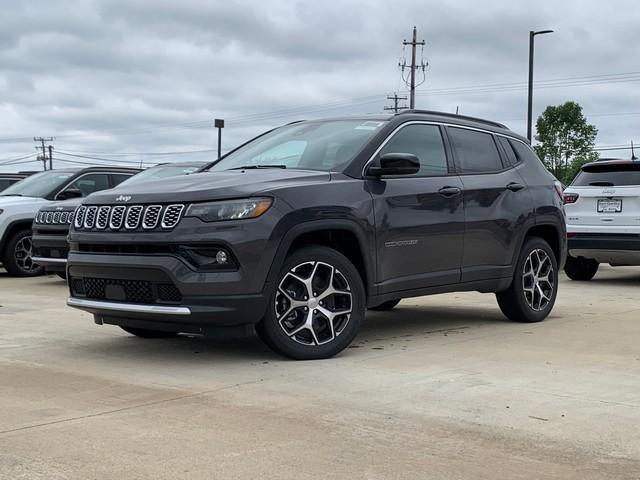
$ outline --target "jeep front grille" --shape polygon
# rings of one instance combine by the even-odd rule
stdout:
[[[35,224],[46,225],[68,225],[72,222],[73,212],[69,211],[39,211],[36,216],[34,220]]]
[[[122,205],[110,206],[81,206],[76,209],[75,214],[69,216],[68,223],[73,217],[73,223],[76,230],[87,231],[107,230],[118,231],[122,230],[129,231],[142,230],[146,231],[159,230],[169,230],[174,228],[179,222],[185,210],[185,204],[155,205],[136,205],[126,206]]]

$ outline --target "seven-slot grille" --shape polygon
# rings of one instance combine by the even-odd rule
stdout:
[[[68,225],[72,222],[73,216],[73,212],[69,211],[39,211],[34,220],[36,224],[49,225]]]
[[[122,205],[112,206],[79,206],[76,210],[73,220],[74,227],[78,230],[136,230],[140,229],[151,230],[161,228],[165,230],[174,228],[180,220],[185,209],[185,204],[172,204],[170,205],[136,205],[126,206]]]

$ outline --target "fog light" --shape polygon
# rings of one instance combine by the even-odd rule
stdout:
[[[227,253],[223,250],[219,250],[216,255],[216,262],[219,264],[226,264],[228,260],[228,258]]]

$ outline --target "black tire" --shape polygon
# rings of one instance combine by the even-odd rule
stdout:
[[[3,267],[11,276],[20,277],[32,277],[44,275],[45,271],[44,267],[35,264],[32,260],[32,233],[31,229],[24,229],[16,232],[10,236],[6,244],[2,260]]]
[[[165,331],[137,328],[121,326],[119,327],[126,332],[138,337],[151,339],[158,338],[170,338],[174,337],[178,335],[178,333]]]
[[[401,300],[402,299],[396,299],[394,300],[390,300],[369,308],[367,309],[374,311],[389,311],[393,309],[394,307],[398,305]]]
[[[576,281],[589,281],[594,277],[600,264],[595,260],[582,257],[574,257],[568,256],[565,264],[564,271],[569,278]]]
[[[558,275],[557,260],[553,251],[547,242],[540,238],[532,237],[526,240],[521,250],[516,266],[512,283],[508,289],[496,294],[499,306],[505,316],[514,321],[531,323],[542,321],[551,312],[557,296],[558,284]],[[540,278],[540,289],[536,287],[538,281],[535,277]],[[541,263],[539,259],[546,255],[546,259]],[[527,273],[537,270],[537,274]],[[538,265],[535,260],[537,254]],[[543,274],[548,272],[547,277]],[[548,281],[543,280],[548,277]]]
[[[256,331],[260,339],[275,352],[292,359],[305,360],[329,358],[339,353],[353,341],[359,329],[366,307],[366,296],[362,280],[356,268],[344,255],[330,248],[319,246],[308,246],[297,250],[289,254],[284,263],[273,286],[267,311],[264,317],[256,326]],[[312,287],[308,287],[298,279],[307,280]],[[330,285],[333,286],[333,293],[327,293]],[[299,302],[297,307],[291,302]],[[350,310],[349,314],[339,314]]]

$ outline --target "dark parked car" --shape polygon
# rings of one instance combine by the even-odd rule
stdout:
[[[39,209],[56,201],[82,197],[100,190],[111,188],[141,170],[121,167],[91,167],[83,169],[59,169],[40,172],[12,185],[0,193],[0,262],[10,275],[23,277],[41,275],[45,270],[33,260],[32,223]]]
[[[409,111],[394,115],[298,122],[274,129],[233,150],[205,172],[91,195],[77,210],[71,230],[68,269],[70,292],[69,305],[93,313],[96,323],[116,325],[139,337],[169,336],[181,332],[209,334],[217,326],[254,326],[261,339],[277,352],[299,360],[332,357],[352,342],[368,308],[390,310],[403,298],[445,292],[474,290],[495,293],[501,310],[513,321],[540,322],[553,309],[558,287],[558,273],[566,254],[566,232],[561,189],[523,138],[494,122],[434,112]]]
[[[68,252],[67,236],[73,213],[78,205],[82,202],[82,198],[77,198],[46,205],[40,209],[33,222],[33,260],[39,265],[44,267],[46,271],[56,273],[62,278],[66,278],[66,267]],[[129,187],[146,181],[193,173],[205,166],[208,162],[182,162],[161,164],[149,168],[125,180],[120,185]]]
[[[8,173],[4,173],[0,172],[0,193],[7,188],[12,185],[36,172],[28,172]]]

